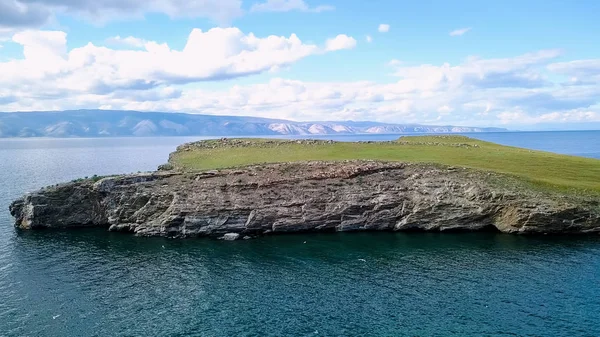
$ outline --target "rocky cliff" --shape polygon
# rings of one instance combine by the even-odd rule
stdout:
[[[84,227],[93,226],[144,236],[186,237],[209,236],[220,237],[228,233],[237,233],[242,237],[274,233],[356,231],[461,231],[494,230],[507,233],[600,233],[600,208],[595,200],[577,200],[559,195],[535,192],[510,177],[492,173],[436,165],[355,161],[345,162],[314,162],[262,165],[243,168],[194,173],[168,171],[106,178],[97,181],[87,180],[46,188],[15,201],[9,209],[16,220],[16,226],[23,229]],[[238,237],[231,234],[227,238]]]

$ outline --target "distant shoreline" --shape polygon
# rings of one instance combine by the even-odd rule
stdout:
[[[205,139],[234,138],[288,138],[292,139],[313,138],[323,138],[332,137],[336,138],[351,137],[358,137],[399,136],[442,135],[458,135],[493,134],[511,134],[509,133],[522,134],[551,133],[577,133],[600,132],[600,130],[590,129],[592,130],[508,130],[502,131],[490,131],[468,132],[438,133],[434,132],[408,133],[366,133],[344,134],[326,134],[290,135],[282,134],[250,135],[251,134],[243,135],[158,135],[137,136],[133,135],[105,136],[83,137],[76,136],[64,137],[50,137],[46,136],[32,137],[0,137],[0,140],[23,139],[55,140],[82,139],[133,139],[156,138],[192,138],[197,137]]]
[[[428,133],[448,133],[506,131],[504,128],[439,125],[424,125],[412,123],[386,123],[365,121],[295,121],[245,116],[226,116],[195,114],[110,110],[75,110],[71,111],[51,111],[0,113],[0,138],[10,137],[92,137],[149,136],[259,136],[330,134],[363,134]]]

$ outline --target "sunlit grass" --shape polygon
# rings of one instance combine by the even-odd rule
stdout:
[[[355,143],[336,142],[329,144],[310,145],[286,142],[277,146],[265,144],[266,140],[248,139],[254,145],[246,147],[219,147],[212,149],[199,148],[195,150],[175,153],[170,160],[175,166],[188,170],[203,170],[233,167],[264,163],[308,161],[312,160],[335,161],[359,159],[372,160],[432,163],[486,170],[513,175],[537,186],[557,190],[567,190],[572,189],[594,193],[600,193],[600,160],[564,155],[505,146],[461,136],[411,136],[401,138],[395,142]]]

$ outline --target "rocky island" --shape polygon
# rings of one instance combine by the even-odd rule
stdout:
[[[44,188],[13,202],[9,210],[16,220],[15,227],[23,229],[102,227],[112,231],[133,233],[140,236],[191,237],[208,236],[232,239],[279,233],[354,231],[475,231],[486,230],[523,234],[567,234],[600,233],[600,161],[596,160],[503,146],[460,136],[406,136],[392,142],[337,142],[312,140],[222,139],[183,144],[157,172],[86,179]]]

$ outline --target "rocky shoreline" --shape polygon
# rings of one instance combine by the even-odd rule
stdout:
[[[304,232],[387,231],[478,231],[487,230],[520,234],[583,234],[600,233],[600,208],[597,200],[579,199],[534,191],[525,187],[518,180],[499,174],[438,165],[367,161],[347,161],[343,162],[313,162],[270,164],[202,172],[181,172],[172,170],[77,181],[47,188],[27,195],[11,204],[10,211],[15,218],[15,227],[22,229],[101,227],[111,231],[126,232],[141,236],[186,237],[221,237],[227,239],[238,239],[270,234]]]

